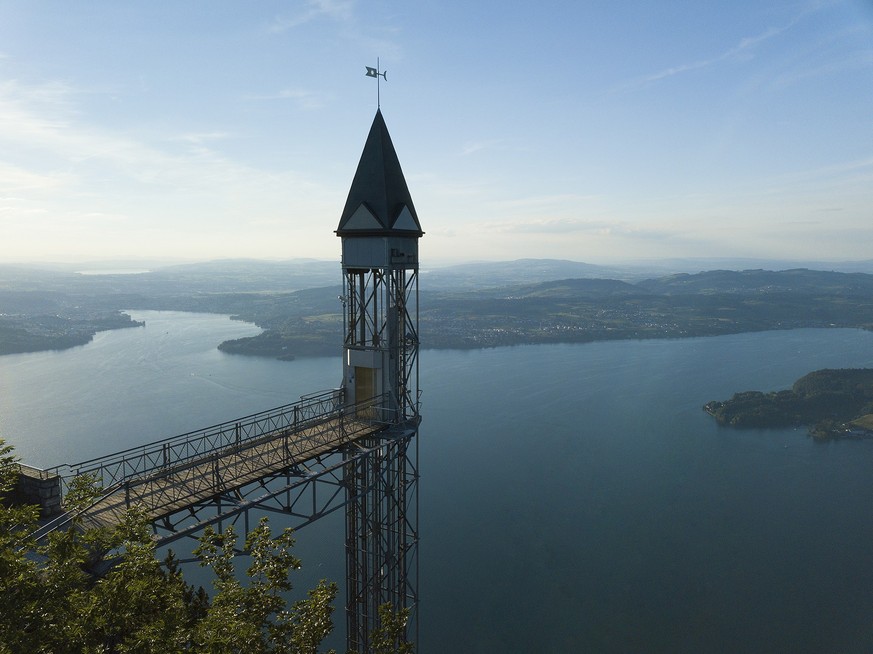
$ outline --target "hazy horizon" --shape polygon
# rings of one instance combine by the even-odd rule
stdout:
[[[477,265],[496,265],[545,263],[587,266],[608,270],[631,269],[671,272],[699,272],[718,269],[743,270],[762,268],[776,270],[799,268],[873,273],[873,258],[849,260],[814,260],[726,257],[674,257],[595,261],[524,257],[516,259],[442,259],[422,261],[421,268],[424,273],[430,270]],[[81,273],[114,274],[147,273],[169,268],[189,266],[193,267],[210,265],[231,267],[235,264],[275,265],[300,264],[328,264],[340,266],[340,255],[334,258],[299,257],[275,258],[232,257],[211,259],[200,259],[120,258],[44,261],[0,261],[0,266],[25,269]]]
[[[376,83],[364,70],[382,61],[381,106],[426,235],[421,256],[431,261],[550,258],[598,263],[685,257],[836,261],[865,260],[873,234],[873,8],[866,0],[797,0],[773,6],[750,1],[668,5],[634,1],[597,5],[552,1],[536,4],[442,2],[397,6],[364,4],[358,0],[310,0],[252,5],[229,2],[122,4],[99,0],[70,3],[0,1],[0,262],[167,258],[182,261],[245,258],[339,257],[336,227],[376,106]]]

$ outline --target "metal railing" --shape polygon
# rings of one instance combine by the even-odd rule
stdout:
[[[66,464],[40,472],[59,476],[65,487],[78,475],[92,475],[103,489],[99,497],[75,513],[79,516],[98,516],[102,510],[111,512],[139,503],[156,516],[193,506],[203,499],[273,474],[277,470],[294,468],[394,423],[397,412],[390,408],[387,395],[349,406],[344,405],[341,389],[304,396],[299,402],[90,460],[75,464]],[[74,516],[65,514],[38,529],[35,537],[42,538],[52,531],[65,528]],[[294,474],[308,476],[311,472],[304,468]]]
[[[343,400],[341,388],[305,396],[298,402],[183,434],[127,449],[108,455],[73,464],[65,464],[46,470],[61,477],[65,488],[72,478],[82,475],[92,475],[103,488],[109,488],[124,481],[179,467],[214,456],[251,446],[260,439],[271,438],[283,433],[287,436],[344,414]]]

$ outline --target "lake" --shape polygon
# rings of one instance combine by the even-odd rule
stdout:
[[[529,346],[470,351],[424,351],[421,356],[422,424],[420,434],[421,652],[865,652],[873,650],[873,483],[873,441],[815,443],[801,430],[732,430],[718,426],[700,407],[739,391],[784,389],[805,373],[824,367],[873,367],[873,333],[837,329],[770,332],[708,338]],[[340,383],[341,356],[288,362],[225,355],[214,348],[222,340],[258,333],[257,327],[215,315],[135,311],[146,327],[100,333],[91,344],[71,350],[0,357],[0,433],[26,462],[42,467],[80,460],[294,401],[301,395]],[[340,581],[344,574],[341,515],[299,531],[297,553],[305,562],[299,589],[324,576]]]

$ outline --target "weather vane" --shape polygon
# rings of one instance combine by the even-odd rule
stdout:
[[[377,68],[366,66],[366,76],[373,77],[377,79],[377,108],[380,109],[380,84],[379,77],[382,77],[387,83],[387,71],[379,71],[379,58],[377,58]]]

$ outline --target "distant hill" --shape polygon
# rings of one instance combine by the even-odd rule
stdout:
[[[578,262],[529,259],[511,262],[470,264],[420,273],[420,334],[423,348],[478,348],[529,343],[578,342],[611,339],[676,338],[802,327],[838,327],[873,328],[873,275],[802,269],[781,270],[714,270],[697,273],[677,273],[638,280],[606,278],[607,269]],[[0,313],[5,331],[21,342],[40,343],[39,334],[49,327],[55,343],[62,344],[74,328],[91,332],[125,325],[116,318],[119,310],[149,309],[224,313],[258,324],[266,334],[224,347],[229,352],[289,357],[335,352],[342,341],[341,276],[338,262],[314,261],[263,262],[245,260],[173,266],[147,273],[86,275],[54,271],[29,272],[19,267],[0,266]],[[66,318],[67,323],[47,321],[46,317]]]
[[[599,265],[574,261],[547,259],[524,259],[505,261],[466,263],[441,267],[423,267],[421,281],[431,288],[482,288],[576,278],[597,278],[621,280],[633,283],[648,279],[658,279],[671,275],[684,274],[693,276],[711,271],[781,271],[802,269],[848,273],[856,272],[873,274],[873,260],[846,262],[815,262],[768,260],[762,259],[689,258],[685,259],[666,259],[638,260],[606,265]]]
[[[724,258],[709,257],[699,258],[638,259],[614,266],[618,269],[637,272],[642,271],[649,277],[657,277],[677,273],[687,273],[694,274],[706,271],[719,270],[766,270],[777,271],[793,269],[805,269],[851,273],[858,272],[873,274],[873,259],[854,261],[832,261],[790,260],[755,258]]]
[[[709,271],[696,274],[677,274],[633,283],[604,279],[567,279],[486,289],[435,291],[423,296],[421,309],[423,342],[434,347],[483,347],[538,342],[579,342],[595,340],[643,338],[674,338],[805,327],[873,327],[873,275],[804,270]]]
[[[550,298],[572,297],[581,298],[612,298],[629,296],[650,295],[650,291],[643,289],[639,286],[622,281],[610,279],[561,279],[563,280],[548,281],[535,284],[512,287],[511,292],[513,298]]]
[[[79,264],[0,265],[0,289],[17,290],[55,290],[67,293],[120,293],[162,295],[194,293],[283,292],[333,285],[341,281],[339,260],[296,259],[277,261],[246,259],[229,259],[185,264],[147,266],[142,262],[120,262]],[[757,260],[687,259],[641,261],[605,266],[576,261],[549,259],[521,259],[513,261],[477,262],[438,267],[423,264],[420,274],[420,287],[429,290],[479,290],[572,279],[606,279],[637,283],[648,280],[641,288],[667,293],[690,284],[714,284],[726,290],[725,284],[765,284],[764,275],[805,268],[809,271],[873,272],[873,261],[802,266],[776,262],[768,266],[754,266]],[[137,274],[114,274],[114,270],[144,270]],[[80,275],[79,270],[87,270],[92,274]],[[730,262],[748,265],[732,267]]]
[[[573,261],[546,259],[521,259],[512,261],[466,263],[439,268],[424,268],[421,273],[421,286],[431,288],[441,289],[450,288],[463,288],[476,289],[523,284],[530,284],[547,281],[574,278],[607,278],[614,275],[616,271],[609,267]]]
[[[637,286],[652,293],[669,294],[691,293],[700,294],[729,293],[733,294],[768,293],[784,293],[837,292],[848,295],[873,293],[873,275],[861,273],[847,273],[801,269],[779,271],[761,270],[746,270],[740,271],[716,270],[693,274],[681,273],[638,282]]]

